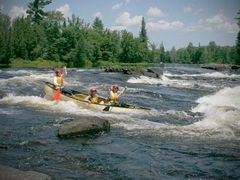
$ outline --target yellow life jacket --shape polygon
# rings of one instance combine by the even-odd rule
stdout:
[[[57,83],[62,85],[60,86],[55,85],[55,88],[59,88],[63,86],[63,80],[62,76],[57,76]]]
[[[94,97],[90,99],[91,103],[97,104],[98,102],[98,97]]]
[[[119,102],[118,103],[119,95],[118,93],[113,93],[113,95],[110,99],[110,103],[114,104],[118,104]]]

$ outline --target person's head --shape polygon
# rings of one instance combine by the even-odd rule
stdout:
[[[96,95],[97,91],[97,89],[95,88],[91,88],[90,91],[90,95]]]
[[[115,84],[112,85],[112,90],[113,92],[117,92],[119,89],[119,85]]]
[[[61,70],[60,69],[56,69],[55,72],[56,76],[60,76],[61,74]]]

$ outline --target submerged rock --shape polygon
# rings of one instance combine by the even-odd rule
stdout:
[[[45,174],[33,171],[22,171],[11,167],[0,165],[0,180],[51,180],[51,177]]]
[[[101,132],[106,132],[110,131],[110,124],[107,120],[96,118],[98,119],[91,119],[84,118],[80,119],[69,122],[64,123],[59,129],[58,132],[58,136],[61,137],[67,137],[82,136],[86,136],[99,134]]]

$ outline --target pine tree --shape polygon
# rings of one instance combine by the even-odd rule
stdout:
[[[203,51],[200,58],[200,63],[203,63],[201,64],[206,63],[207,63],[209,58],[209,56],[208,52],[207,47],[204,47]]]
[[[10,53],[10,34],[10,18],[6,15],[5,15],[0,12],[0,48],[0,64],[7,64],[9,63]]]
[[[165,51],[163,43],[163,41],[160,46],[160,55],[159,56],[160,62],[165,62]]]
[[[170,59],[172,63],[177,63],[177,56],[175,47],[173,45],[173,47],[170,52]]]
[[[104,26],[101,19],[98,17],[96,17],[93,23],[93,28],[99,32],[103,32]]]
[[[148,39],[147,35],[146,24],[143,16],[142,18],[140,31],[139,38],[140,42],[139,46],[143,49],[142,50],[143,55],[144,53],[142,61],[147,61],[147,62],[151,61],[148,59],[152,57],[150,57],[151,55],[150,51],[149,53],[148,44]]]
[[[52,2],[52,0],[34,0],[34,1],[29,3],[28,6],[29,10],[28,8],[27,12],[32,19],[33,22],[39,24],[40,22],[43,18],[43,17],[47,15],[47,13],[43,11],[43,9],[44,7]]]
[[[239,31],[237,36],[236,45],[238,55],[237,60],[236,58],[235,63],[240,65],[240,30]],[[238,17],[236,18],[238,21],[238,25],[240,29],[240,26],[240,9],[237,14],[238,14]]]
[[[142,42],[147,46],[148,39],[147,35],[146,24],[143,16],[142,19],[141,26],[140,35],[139,36]]]

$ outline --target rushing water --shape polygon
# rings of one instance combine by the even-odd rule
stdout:
[[[7,165],[24,170],[33,170],[45,173],[56,179],[186,179],[240,179],[240,74],[224,73],[185,66],[168,66],[163,68],[155,68],[164,72],[162,79],[143,77],[137,78],[132,76],[115,73],[106,73],[99,69],[70,69],[66,81],[66,86],[73,89],[88,92],[89,88],[96,87],[100,95],[107,96],[107,92],[111,84],[119,84],[123,86],[128,86],[127,92],[121,97],[121,101],[153,109],[149,114],[117,114],[106,112],[94,112],[86,109],[82,109],[72,102],[61,102],[57,103],[45,100],[43,91],[44,81],[51,81],[54,73],[48,69],[37,70],[33,69],[6,69],[0,70],[0,164]],[[56,135],[59,126],[65,121],[86,116],[93,118],[100,117],[109,120],[111,124],[111,131],[96,138],[59,139]]]

